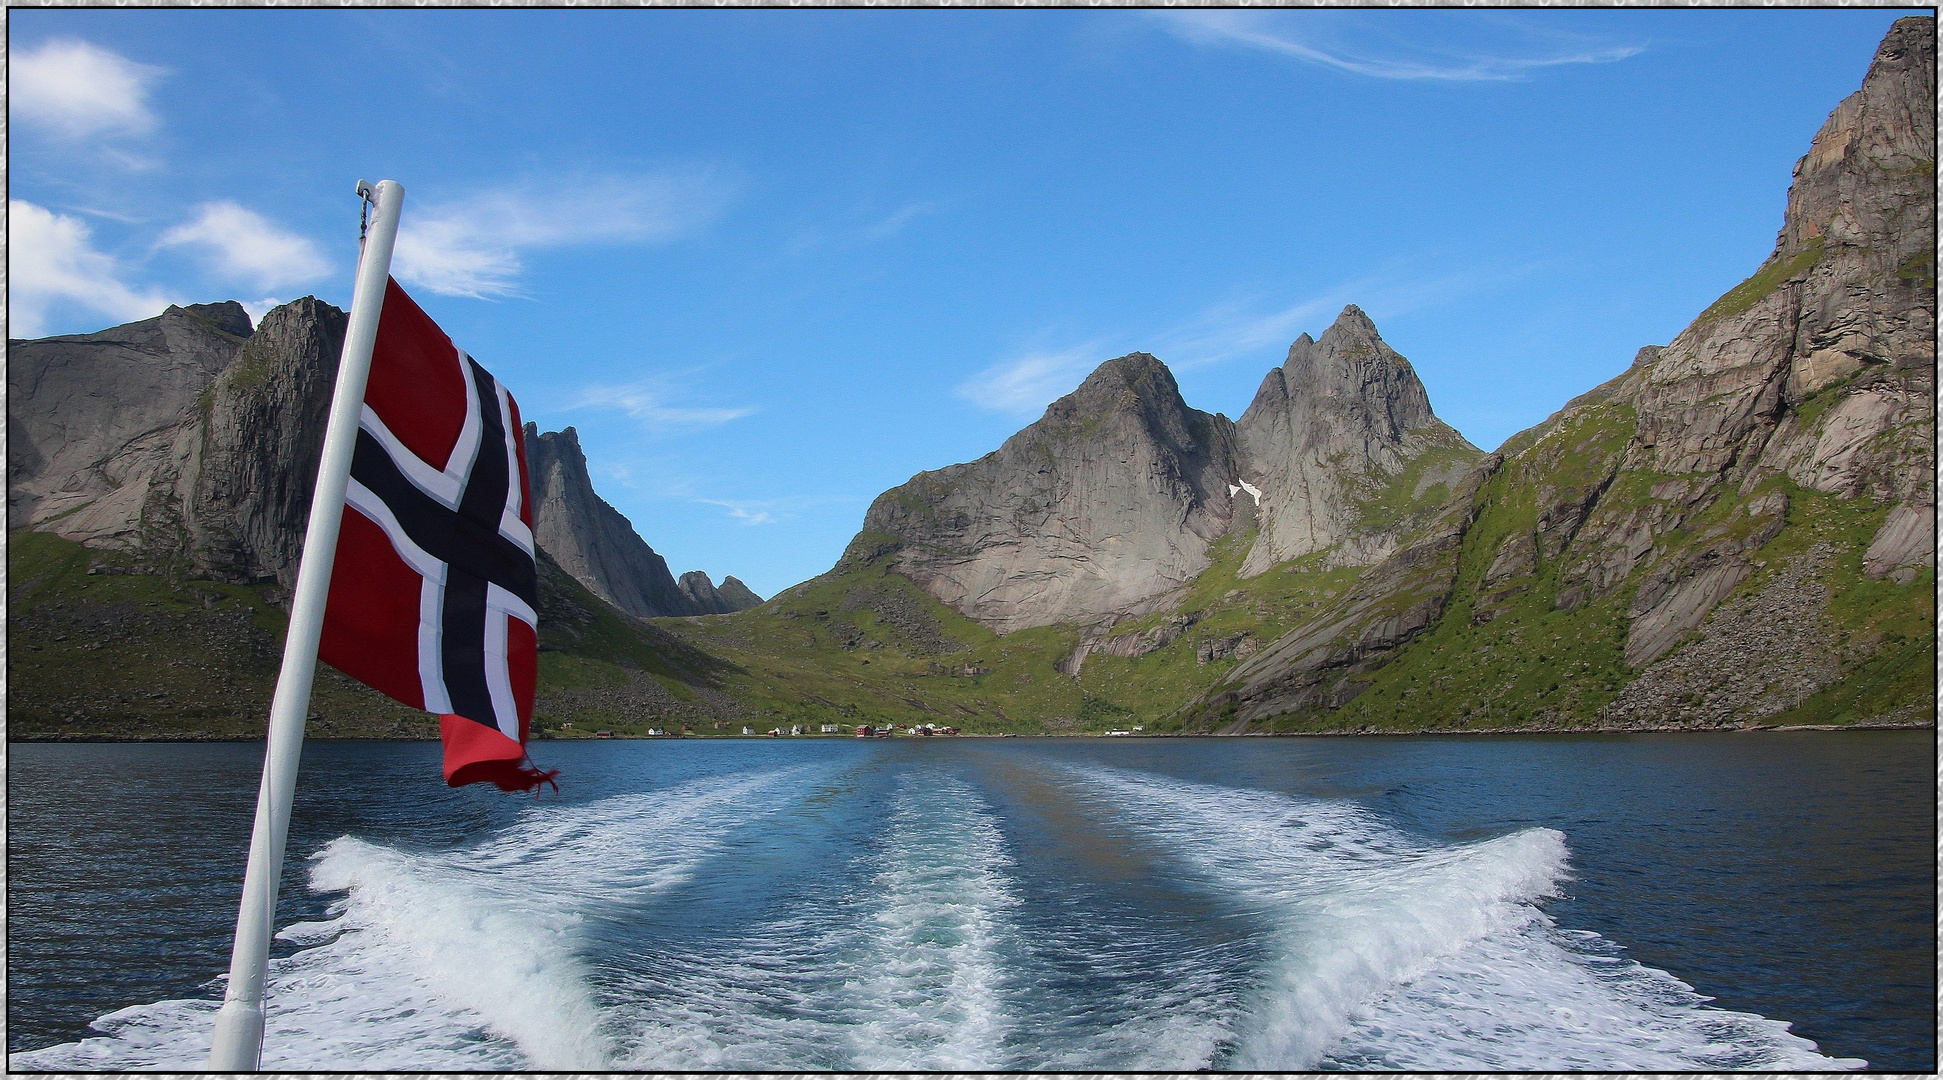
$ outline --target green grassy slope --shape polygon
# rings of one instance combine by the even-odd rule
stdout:
[[[261,737],[266,726],[288,620],[272,586],[240,586],[133,571],[134,559],[24,529],[9,534],[8,734],[11,739],[153,739]],[[628,732],[673,718],[716,715],[725,705],[711,688],[726,666],[665,632],[616,612],[544,559],[542,567],[542,650],[536,728],[543,735],[608,728]],[[314,686],[307,737],[437,738],[437,718],[394,702],[321,664]]]
[[[1172,610],[1113,625],[1108,637],[1135,636],[1186,621],[1170,643],[1139,657],[1088,654],[1076,679],[1060,669],[1083,639],[1080,627],[1029,628],[1002,637],[958,614],[876,560],[856,559],[753,610],[732,615],[656,621],[737,666],[723,687],[749,709],[758,730],[789,724],[927,723],[956,726],[969,733],[1099,732],[1138,725],[1149,731],[1180,731],[1179,709],[1239,661],[1231,654],[1202,663],[1202,645],[1222,642],[1246,652],[1294,626],[1355,581],[1357,569],[1318,569],[1319,558],[1301,559],[1245,581],[1237,575],[1254,533],[1226,536],[1214,546],[1213,561]]]

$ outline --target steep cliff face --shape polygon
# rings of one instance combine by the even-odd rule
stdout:
[[[1366,315],[1352,304],[1317,341],[1304,334],[1291,347],[1284,365],[1269,372],[1251,405],[1236,425],[1242,478],[1260,490],[1260,534],[1242,569],[1250,577],[1291,559],[1329,550],[1336,565],[1371,565],[1392,553],[1448,501],[1451,488],[1483,454],[1433,415],[1427,393],[1408,361],[1385,344]]]
[[[218,580],[245,582],[274,577],[287,588],[295,582],[347,320],[345,313],[310,296],[271,310],[233,363],[214,382],[199,412],[185,425],[177,442],[175,491],[152,507],[149,516],[160,521],[179,507],[181,534],[195,566]]]
[[[677,583],[664,561],[636,532],[629,521],[594,492],[576,430],[571,426],[560,432],[540,433],[536,425],[528,423],[524,434],[534,503],[536,543],[556,559],[560,567],[602,599],[637,617],[703,614]]]
[[[90,334],[8,342],[9,524],[45,530],[90,544],[135,551],[154,541],[143,529],[143,513],[156,489],[172,487],[171,465],[179,431],[213,381],[233,362],[252,329],[246,312],[235,302],[169,308],[160,316]]]
[[[1171,373],[1151,355],[1137,353],[1109,361],[994,453],[978,460],[919,475],[876,499],[843,560],[851,567],[882,559],[944,603],[1001,632],[1150,609],[1206,567],[1208,545],[1228,529],[1233,511],[1227,486],[1236,474],[1234,428],[1229,420],[1190,409],[1183,401]]]

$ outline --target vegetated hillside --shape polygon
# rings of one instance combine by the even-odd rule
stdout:
[[[1343,605],[1232,675],[1199,705],[1205,721],[1231,730],[1604,725],[1626,727],[1934,721],[1935,404],[1934,23],[1900,19],[1881,46],[1861,89],[1837,108],[1799,163],[1774,254],[1664,348],[1643,349],[1630,370],[1504,446],[1481,468],[1461,540],[1433,561],[1451,585],[1419,606],[1394,603],[1358,613]]]
[[[279,586],[234,584],[146,570],[132,554],[91,548],[52,534],[17,529],[9,537],[9,739],[140,739],[260,738],[266,726],[288,620]],[[739,713],[715,687],[732,668],[665,632],[606,605],[544,556],[541,577],[541,662],[535,728],[541,738],[611,729],[628,732]],[[307,724],[307,737],[438,738],[437,717],[396,703],[320,663]]]

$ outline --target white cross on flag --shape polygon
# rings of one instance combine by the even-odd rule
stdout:
[[[394,281],[387,281],[346,494],[318,655],[329,664],[405,704],[440,714],[445,776],[451,787],[485,780],[505,790],[528,790],[552,779],[525,760],[537,673],[537,576],[522,428],[516,403],[496,380],[451,340]]]

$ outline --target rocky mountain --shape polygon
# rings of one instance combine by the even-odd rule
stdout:
[[[49,535],[46,544],[14,536],[9,552],[45,555],[33,588],[45,596],[68,596],[76,612],[100,606],[83,598],[131,590],[144,604],[170,606],[192,597],[176,617],[127,624],[144,657],[181,651],[157,638],[166,622],[178,641],[227,641],[236,649],[262,651],[236,635],[278,620],[297,569],[346,315],[308,296],[272,310],[255,327],[236,302],[170,308],[158,317],[95,333],[9,342],[9,515],[11,527]],[[668,660],[694,651],[630,617],[737,611],[761,601],[731,577],[718,591],[701,575],[698,600],[682,589],[629,523],[593,492],[574,429],[541,435],[529,424],[527,438],[539,543],[553,571],[543,576],[543,591],[582,590],[577,601],[544,595],[542,604],[575,614],[568,624],[541,633],[549,649],[596,663],[623,663],[630,686],[655,667],[642,657],[663,657],[662,676],[684,688],[670,700],[692,700],[714,661]],[[117,692],[113,702],[71,695],[59,707],[82,717],[142,713],[148,692]],[[15,664],[14,702],[38,700],[33,678],[40,655]],[[375,717],[376,702],[346,683],[339,704]],[[227,599],[244,600],[221,610],[258,613],[240,623],[197,613]],[[113,638],[114,615],[84,617],[74,628]],[[69,624],[56,617],[37,653],[57,654]],[[203,665],[185,658],[160,675],[145,661],[130,667],[169,684],[174,671]],[[33,639],[39,613],[11,620],[25,642]],[[603,628],[595,640],[574,637],[573,621]],[[620,611],[589,615],[605,601]]]
[[[543,434],[530,422],[524,432],[535,510],[535,541],[558,561],[560,567],[602,599],[630,614],[641,618],[705,613],[672,576],[664,559],[642,540],[630,522],[594,491],[575,428]]]
[[[677,584],[697,614],[727,614],[748,609],[762,604],[763,600],[738,579],[732,576],[725,577],[719,589],[703,571],[691,571],[682,575]]]
[[[1207,565],[1207,546],[1227,530],[1234,510],[1225,487],[1235,475],[1233,422],[1187,407],[1169,370],[1151,355],[1136,353],[1104,363],[1074,392],[1051,405],[1044,417],[980,460],[923,474],[875,499],[844,560],[852,565],[883,559],[930,594],[998,631],[1083,620],[1159,604]]]
[[[328,305],[307,297],[269,312],[255,330],[236,302],[168,309],[163,315],[93,334],[10,342],[9,411],[14,436],[9,445],[10,522],[136,556],[139,564],[231,582],[293,580],[346,316]]]
[[[9,426],[9,520],[16,528],[24,525],[99,544],[139,545],[142,507],[148,502],[150,481],[171,459],[179,427],[219,374],[233,362],[253,327],[240,305],[232,303],[167,308],[163,315],[92,334],[9,341],[8,378]]]
[[[1188,407],[1165,365],[1139,352],[1106,362],[1041,418],[980,460],[922,474],[876,499],[844,559],[851,566],[882,560],[951,607],[1001,633],[1036,626],[1124,619],[1170,607],[1210,562],[1209,546],[1235,528],[1260,530],[1242,573],[1248,577],[1288,560],[1323,551],[1339,565],[1366,565],[1388,554],[1450,496],[1451,486],[1481,454],[1432,414],[1425,390],[1406,360],[1388,347],[1364,313],[1352,306],[1316,341],[1305,335],[1292,346],[1285,365],[1271,371],[1240,423]]]
[[[918,476],[878,498],[836,569],[723,626],[695,626],[694,641],[740,665],[735,691],[760,714],[809,718],[930,719],[986,729],[1222,732],[1716,727],[1755,723],[1934,723],[1935,646],[1934,20],[1897,22],[1856,93],[1836,109],[1800,161],[1773,254],[1668,344],[1640,349],[1629,368],[1486,456],[1436,420],[1417,377],[1353,306],[1318,338],[1301,337],[1237,423],[1188,408],[1163,365],[1143,353],[1111,360],[995,454]]]
[[[1204,703],[1244,724],[1306,709],[1344,705],[1386,681],[1371,675],[1417,635],[1435,631],[1416,651],[1537,651],[1546,686],[1571,685],[1573,654],[1546,656],[1532,638],[1573,634],[1578,662],[1603,664],[1602,690],[1567,703],[1506,681],[1521,721],[1601,718],[1615,723],[1747,720],[1788,712],[1852,677],[1882,681],[1915,633],[1933,650],[1924,596],[1895,590],[1934,568],[1935,228],[1934,210],[1935,61],[1932,19],[1895,23],[1858,91],[1835,110],[1799,163],[1775,250],[1753,275],[1712,305],[1667,346],[1642,349],[1629,370],[1503,446],[1471,478],[1471,505],[1445,525],[1448,541],[1406,550],[1308,625],[1233,671]],[[1506,693],[1461,702],[1443,693],[1447,721],[1490,714]],[[1886,577],[1891,591],[1869,593],[1869,611],[1854,610],[1865,582]]]
[[[1241,571],[1247,577],[1293,559],[1324,551],[1335,565],[1368,566],[1391,554],[1448,500],[1450,489],[1483,454],[1433,415],[1426,390],[1407,361],[1384,342],[1367,316],[1352,304],[1317,341],[1304,334],[1291,347],[1284,365],[1270,371],[1237,426],[1239,478],[1260,491],[1260,533]]]

